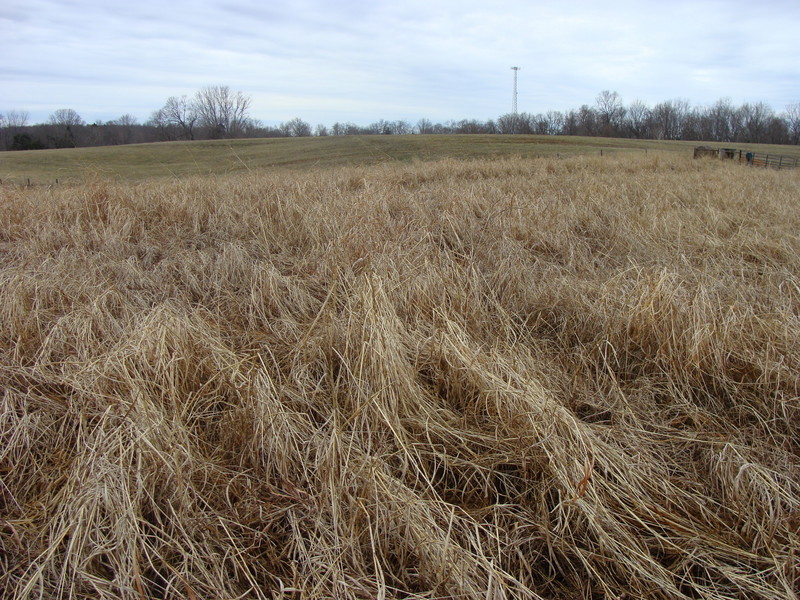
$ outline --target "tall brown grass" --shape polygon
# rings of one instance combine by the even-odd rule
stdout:
[[[600,159],[448,161],[125,185],[99,181],[75,188],[0,188],[0,278],[0,595],[9,598],[771,598],[796,598],[800,591],[800,228],[798,174],[650,156]]]

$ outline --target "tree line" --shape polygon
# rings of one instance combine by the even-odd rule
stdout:
[[[525,134],[589,136],[741,143],[800,144],[800,102],[789,105],[781,113],[762,102],[735,105],[728,99],[721,99],[709,106],[697,107],[682,99],[667,100],[651,106],[638,100],[626,105],[618,93],[606,90],[599,93],[592,105],[587,104],[564,112],[552,110],[545,113],[511,113],[485,121],[470,119],[435,122],[423,118],[413,124],[405,120],[380,120],[365,126],[347,122],[313,126],[299,117],[275,126],[269,126],[250,115],[251,98],[240,91],[232,91],[228,86],[207,86],[192,96],[172,96],[143,123],[130,114],[105,122],[86,123],[75,109],[57,109],[45,123],[30,125],[27,111],[13,110],[0,115],[0,150],[22,150],[127,144],[148,142],[204,139],[362,135],[452,134]]]

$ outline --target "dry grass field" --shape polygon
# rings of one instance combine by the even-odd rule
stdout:
[[[800,172],[757,170],[721,162],[643,153],[608,157],[458,159],[236,174],[132,183],[97,180],[75,186],[0,187],[0,596],[7,598],[216,599],[220,598],[753,599],[797,598],[800,590]]]
[[[310,169],[375,164],[385,162],[450,159],[566,157],[576,155],[666,153],[691,154],[698,142],[564,136],[525,135],[363,135],[349,136],[191,141],[19,152],[0,152],[0,183],[48,185],[85,182],[100,178],[107,180],[141,182],[159,178],[182,179],[192,175],[225,175],[262,172],[277,168]],[[800,156],[800,146],[740,145],[736,148],[762,153]]]

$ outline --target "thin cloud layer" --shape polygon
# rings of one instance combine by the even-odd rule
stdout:
[[[298,116],[315,123],[350,121],[362,124],[381,119],[488,119],[511,110],[511,66],[520,66],[518,106],[524,112],[563,110],[591,103],[601,89],[616,90],[628,102],[638,99],[651,103],[679,97],[704,106],[726,96],[735,102],[764,101],[778,110],[800,99],[800,54],[795,41],[800,3],[767,0],[755,7],[747,1],[610,2],[570,1],[557,4],[506,0],[490,4],[475,0],[395,3],[355,0],[333,3],[314,0],[269,3],[241,0],[206,4],[179,0],[168,4],[145,0],[135,4],[92,0],[8,0],[0,9],[0,22],[5,33],[0,42],[0,110],[25,109],[34,121],[43,121],[55,108],[73,107],[88,121],[111,119],[128,112],[144,120],[171,95],[191,94],[204,85],[227,85],[253,97],[252,116],[271,124]]]

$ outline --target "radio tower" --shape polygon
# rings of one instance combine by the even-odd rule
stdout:
[[[510,69],[514,71],[513,87],[512,104],[512,114],[517,114],[517,78],[520,67],[515,66]]]

